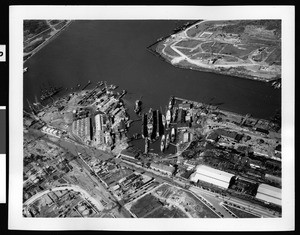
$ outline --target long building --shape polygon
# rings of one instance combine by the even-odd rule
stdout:
[[[175,170],[175,168],[171,166],[165,165],[160,163],[156,164],[158,163],[151,163],[150,168],[161,172],[170,176],[171,175],[172,175]]]
[[[231,180],[234,175],[230,173],[219,170],[203,165],[199,165],[196,167],[196,171],[190,176],[190,180],[196,183],[200,180],[201,181],[215,185],[219,187],[227,189],[229,186]]]
[[[86,141],[90,141],[92,137],[91,128],[91,124],[90,117],[85,117],[87,118],[79,119],[77,120],[72,123],[72,130],[75,135],[79,136],[82,140]]]
[[[256,198],[266,202],[267,202],[282,206],[281,205],[281,190],[282,189],[278,188],[265,184],[260,184],[257,191]]]

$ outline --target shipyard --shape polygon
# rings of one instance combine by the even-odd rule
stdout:
[[[238,79],[227,76],[232,74],[223,72],[219,74],[181,69],[180,63],[186,68],[190,65],[183,60],[177,61],[169,55],[176,50],[183,53],[196,53],[203,46],[212,44],[220,51],[235,44],[235,35],[223,35],[216,22],[201,21],[177,23],[176,27],[168,21],[159,23],[172,31],[172,35],[160,38],[150,46],[147,27],[143,27],[145,39],[141,45],[144,51],[140,54],[128,45],[124,47],[124,40],[119,34],[135,29],[141,29],[139,21],[122,22],[122,28],[116,22],[72,21],[59,37],[69,36],[62,40],[54,40],[39,53],[29,58],[23,66],[24,86],[23,131],[23,217],[63,217],[128,218],[282,218],[282,179],[280,95],[281,81],[274,80],[273,75],[280,74],[277,70],[269,78],[266,71],[260,71],[271,83],[263,83],[247,79]],[[42,72],[38,66],[40,61],[46,62],[55,47],[48,50],[55,42],[64,53]],[[273,51],[267,48],[257,53],[251,52],[245,60],[251,59],[252,63],[268,66],[258,58],[260,54],[264,56],[271,55]],[[227,66],[225,59],[233,59],[228,54],[214,63],[208,60],[217,56],[217,52],[212,53],[203,61],[211,66]],[[159,35],[166,35],[155,22],[148,22]],[[89,35],[88,42],[84,48],[79,47],[82,38],[78,35]],[[134,53],[129,61],[120,56],[115,56],[122,50],[126,54]],[[208,41],[210,31],[203,26],[209,26],[215,31],[213,41]],[[69,37],[75,41],[74,45],[64,44]],[[86,60],[69,60],[83,54]],[[212,46],[201,54],[206,56],[213,50]],[[187,55],[188,62],[201,59]],[[132,33],[126,41],[131,42],[136,38]],[[190,39],[177,37],[187,32]],[[272,33],[265,29],[259,34],[268,35]],[[55,21],[47,21],[51,25],[61,24]],[[112,24],[121,31],[111,30]],[[110,31],[110,35],[98,33]],[[163,62],[152,55],[160,56]],[[113,61],[113,68],[107,65]],[[245,27],[252,32],[256,29]],[[112,40],[122,40],[112,44]],[[179,54],[182,59],[186,54]],[[274,46],[274,54],[278,52]],[[239,52],[245,49],[238,48]]]
[[[170,187],[184,195],[185,200],[189,200],[187,195],[198,200],[206,212],[207,216],[232,218],[241,217],[281,217],[281,147],[280,124],[267,120],[254,118],[250,114],[242,115],[220,109],[216,106],[171,96],[164,110],[143,109],[141,100],[135,101],[133,110],[140,123],[140,133],[136,133],[133,137],[128,136],[131,120],[126,110],[128,109],[122,100],[127,91],[116,92],[116,85],[110,85],[100,80],[93,89],[82,89],[78,88],[64,97],[59,98],[46,106],[39,104],[29,104],[30,112],[25,112],[24,133],[24,151],[26,185],[24,183],[24,216],[43,216],[43,212],[37,209],[42,200],[49,200],[49,205],[61,205],[61,201],[71,197],[73,201],[68,204],[75,208],[72,212],[64,208],[60,209],[59,217],[150,217],[161,210],[166,214],[183,213],[180,217],[197,217],[201,211],[187,209],[184,205],[170,200],[170,195],[162,197],[161,188]],[[72,187],[79,183],[85,192],[77,194],[64,193],[64,187]],[[145,140],[144,150],[130,144],[131,139],[139,137]],[[143,212],[138,209],[144,200],[153,200],[153,208]],[[61,192],[61,196],[53,196],[44,192],[50,187]],[[150,146],[159,141],[159,151],[154,151]],[[171,144],[176,150],[174,154],[166,152]],[[38,162],[30,160],[33,156],[43,156]],[[87,185],[83,172],[93,180]],[[42,194],[30,204],[28,200],[38,194]],[[103,191],[101,199],[97,195],[100,187]],[[54,155],[48,152],[47,148],[58,153]],[[173,209],[166,207],[166,203],[173,204]],[[116,207],[122,207],[121,213],[117,211]],[[238,207],[238,212],[234,212],[234,207]],[[211,202],[204,197],[213,198]],[[76,172],[77,178],[71,175]],[[84,87],[91,85],[89,81]],[[40,111],[35,107],[40,105]],[[43,199],[46,195],[49,199]]]

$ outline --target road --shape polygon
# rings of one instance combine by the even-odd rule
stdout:
[[[81,193],[82,196],[89,201],[100,211],[102,211],[104,207],[87,192],[80,187],[76,185],[75,185],[67,184],[69,185],[64,185],[42,191],[34,195],[25,202],[23,204],[24,206],[28,206],[34,202],[41,197],[51,192],[63,190],[73,190],[73,191]]]
[[[258,215],[262,217],[275,218],[279,216],[279,214],[274,212],[275,211],[270,211],[256,204],[236,198],[234,198],[227,196],[222,196],[216,193],[211,192],[195,186],[192,186],[188,189],[191,191],[198,195],[198,194],[204,197],[204,198],[208,197],[209,198],[215,198],[214,203],[215,207],[217,202],[219,201],[219,206],[225,201],[235,204],[245,209],[244,211],[252,213]]]

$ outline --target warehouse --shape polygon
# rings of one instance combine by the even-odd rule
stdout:
[[[256,198],[266,202],[267,202],[282,206],[281,205],[281,190],[282,189],[278,188],[265,184],[260,184],[258,188]]]
[[[231,180],[234,175],[226,172],[222,171],[203,165],[198,165],[195,172],[190,176],[190,180],[196,183],[199,181],[197,180],[203,181],[208,183],[213,184],[219,187],[227,189]]]

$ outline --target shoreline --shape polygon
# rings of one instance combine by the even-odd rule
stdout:
[[[248,79],[250,80],[263,82],[267,83],[271,83],[275,81],[278,81],[282,79],[282,77],[278,78],[263,79],[263,78],[251,76],[252,75],[242,74],[237,74],[224,71],[222,71],[214,69],[208,69],[203,67],[199,67],[195,68],[196,67],[180,65],[179,63],[175,64],[171,63],[172,62],[161,54],[163,53],[159,53],[156,49],[159,43],[171,37],[172,35],[177,34],[194,25],[203,21],[204,23],[204,20],[198,20],[188,25],[180,27],[180,30],[176,31],[176,29],[173,31],[174,33],[169,34],[160,38],[155,42],[148,46],[147,45],[147,50],[151,53],[157,56],[163,61],[177,68],[183,69],[187,69],[195,71],[208,72],[235,77],[238,78]]]
[[[75,20],[70,20],[69,22],[60,29],[53,35],[48,38],[41,44],[35,48],[29,53],[27,53],[31,55],[30,56],[24,60],[23,59],[23,64],[24,64],[33,56],[37,53],[44,47],[49,43],[55,39],[56,37],[60,35],[60,33],[64,31],[67,27],[71,25],[71,23]],[[24,54],[24,52],[22,53]],[[24,57],[24,55],[22,56]]]

